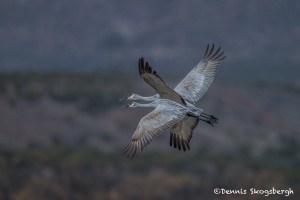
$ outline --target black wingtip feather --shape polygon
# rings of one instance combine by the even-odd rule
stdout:
[[[189,151],[190,149],[190,147],[188,142],[186,142],[187,148]]]
[[[184,151],[190,150],[189,140],[185,140],[181,138],[177,135],[173,133],[170,133],[170,144],[171,148],[172,146],[176,149],[178,149],[180,151],[182,148],[183,150]]]
[[[214,43],[213,43],[212,47],[208,55],[208,58],[212,53],[213,51],[215,46]]]
[[[152,74],[159,78],[164,84],[164,81],[159,76],[156,71],[154,71],[148,62],[145,63],[144,59],[142,56],[139,60],[138,67],[139,69],[139,73],[142,77],[143,74]]]
[[[174,135],[173,138],[173,144],[174,148],[178,148],[177,147],[176,135]]]
[[[181,144],[183,148],[184,151],[186,151],[186,144],[185,146],[186,142],[183,140],[181,140]]]
[[[219,52],[221,48],[220,45],[217,50],[216,49],[215,53],[210,56],[209,59],[214,59],[214,58]]]
[[[219,61],[224,60],[227,57],[225,55],[223,56],[224,53],[224,51],[221,52],[219,55],[218,55],[214,58],[214,60],[219,60]],[[224,59],[221,58],[225,57]],[[222,57],[223,56],[223,57]]]
[[[203,57],[202,60],[204,61],[208,61],[219,62],[225,59],[226,57],[227,56],[223,56],[224,52],[225,51],[221,51],[221,47],[219,46],[215,51],[215,45],[214,42],[211,46],[208,44]]]
[[[176,139],[177,141],[177,145],[179,150],[181,150],[181,144],[179,136],[178,135]]]
[[[208,43],[206,50],[204,54],[204,57],[206,57],[209,49],[209,45]]]
[[[138,67],[140,76],[143,72],[144,60],[144,59],[145,58],[141,57],[138,62]]]

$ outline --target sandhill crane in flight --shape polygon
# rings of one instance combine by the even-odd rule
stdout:
[[[157,137],[157,136],[173,127],[175,124],[179,123],[183,120],[187,119],[189,117],[197,118],[201,116],[202,110],[198,108],[192,109],[182,104],[166,99],[159,99],[147,104],[142,104],[135,102],[131,103],[128,107],[154,107],[155,109],[141,119],[128,145],[124,149],[124,155],[128,158],[133,158],[137,152],[139,152],[143,150],[145,146],[151,142],[153,138]],[[188,142],[185,140],[180,140],[181,144],[185,149],[187,145],[188,147]]]
[[[152,70],[148,63],[144,64],[144,58],[139,59],[139,74],[144,80],[158,92],[158,94],[149,97],[145,97],[135,94],[133,94],[126,99],[131,100],[137,100],[152,101],[156,102],[156,110],[159,106],[157,100],[162,99],[168,99],[188,108],[189,110],[184,117],[182,117],[178,120],[172,121],[170,128],[170,146],[180,149],[183,148],[183,150],[190,149],[189,144],[194,129],[200,120],[204,121],[213,126],[217,122],[217,118],[212,115],[205,114],[196,107],[194,105],[203,95],[207,90],[213,81],[217,69],[221,61],[225,59],[224,52],[220,52],[220,47],[214,52],[214,43],[211,48],[207,46],[205,53],[198,65],[194,67],[176,87],[174,90],[168,87],[161,78],[157,75],[156,71]],[[137,146],[134,148],[130,145],[125,150],[125,154],[133,157],[135,153],[132,155],[137,149],[142,150],[141,146]],[[147,115],[140,121],[136,132],[143,129],[140,127],[147,127]],[[142,107],[143,104],[139,104],[135,103],[128,107]],[[197,116],[189,114],[197,109],[199,115]],[[130,144],[137,144],[131,142],[136,139],[136,135],[142,135],[135,133]],[[157,118],[162,122],[161,115],[157,114]],[[168,109],[173,109],[178,108],[173,106],[169,106]],[[153,105],[155,104],[145,104],[154,106]],[[152,128],[147,131],[151,132]],[[176,123],[172,123],[176,121]],[[150,142],[144,144],[148,144]]]

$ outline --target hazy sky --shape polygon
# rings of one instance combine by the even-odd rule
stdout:
[[[157,1],[132,1],[64,0],[42,1],[11,0],[0,2],[0,70],[78,70],[85,71],[117,68],[126,71],[136,70],[136,61],[142,55],[160,70],[176,72],[186,72],[199,61],[207,43],[215,42],[217,45],[221,45],[228,55],[226,63],[227,72],[221,72],[221,74],[244,73],[262,73],[261,78],[268,75],[270,68],[276,77],[284,74],[293,77],[295,70],[299,70],[300,58],[300,28],[299,19],[300,2],[291,0],[285,1],[276,0],[258,1],[240,1],[236,0],[220,1]]]

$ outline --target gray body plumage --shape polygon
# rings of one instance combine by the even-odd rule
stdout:
[[[201,114],[201,110],[193,109],[188,108],[188,107],[167,99],[160,99],[148,104],[142,104],[134,102],[128,107],[154,107],[155,109],[140,120],[135,132],[134,133],[129,144],[125,147],[124,151],[124,155],[129,158],[133,158],[137,152],[139,152],[156,137],[162,133],[173,127],[177,123],[188,118],[188,115],[194,116],[198,116]]]

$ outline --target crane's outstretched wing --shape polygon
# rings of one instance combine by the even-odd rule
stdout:
[[[178,148],[180,151],[182,147],[183,151],[190,150],[190,148],[189,143],[192,137],[193,131],[197,125],[199,121],[199,118],[191,117],[187,117],[187,118],[178,123],[173,126],[170,132],[170,146],[174,146],[174,148]]]
[[[188,101],[194,104],[200,99],[207,90],[213,81],[217,69],[221,61],[225,59],[224,51],[220,53],[220,47],[214,52],[214,43],[211,48],[207,45],[206,51],[202,59],[198,65],[186,75],[184,79],[176,86],[174,90],[187,101]]]
[[[152,141],[152,139],[156,137],[169,129],[177,123],[182,120],[186,117],[186,112],[182,110],[175,109],[171,107],[169,109],[164,106],[158,105],[154,110],[142,118],[139,123],[136,130],[133,135],[128,145],[124,149],[123,155],[128,158],[133,158],[137,152],[139,152]]]
[[[144,80],[144,81],[154,88],[158,93],[160,96],[160,98],[173,100],[174,101],[178,103],[186,105],[185,100],[178,94],[172,89],[167,86],[164,82],[158,75],[149,65],[147,61],[145,65],[144,63],[144,59],[140,57],[138,66],[140,75]]]

